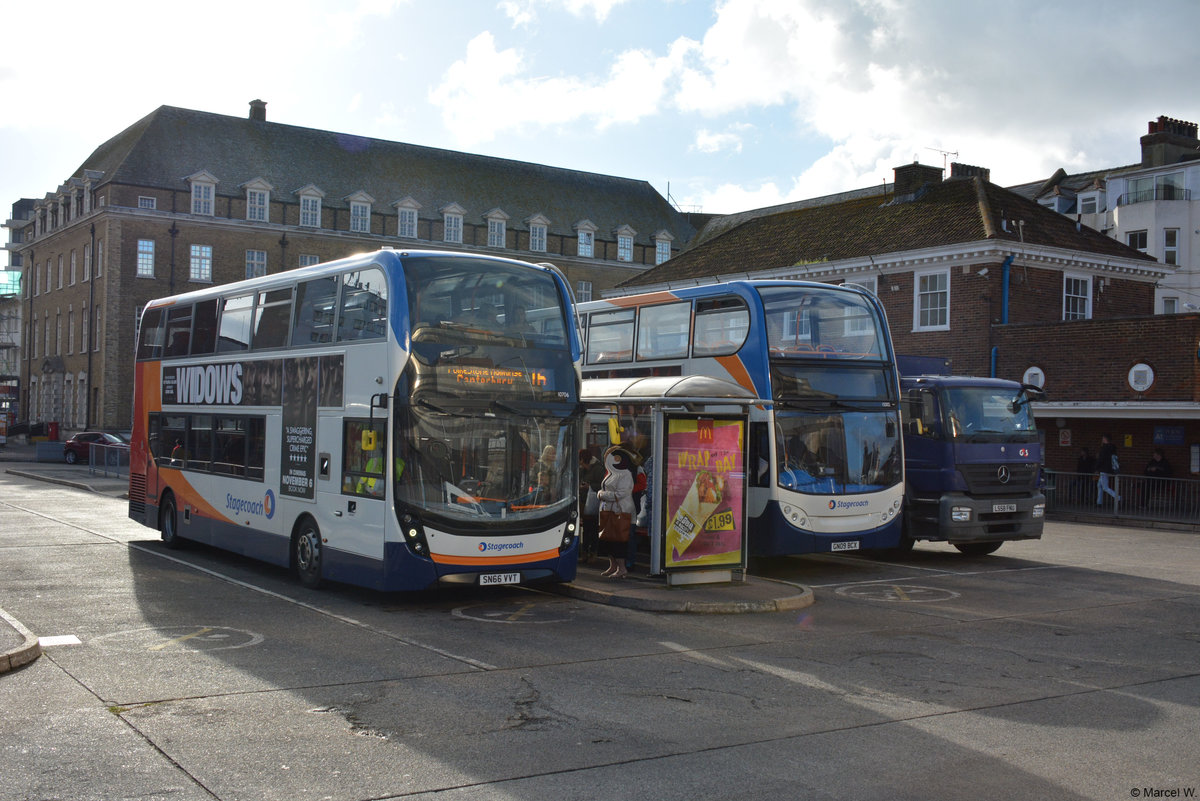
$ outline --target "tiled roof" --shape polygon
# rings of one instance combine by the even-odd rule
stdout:
[[[76,172],[80,176],[85,169],[103,171],[103,181],[187,191],[185,177],[205,170],[218,178],[217,195],[242,195],[241,184],[261,177],[273,186],[272,198],[294,200],[294,191],[311,183],[323,191],[325,207],[348,208],[345,198],[362,189],[378,201],[376,211],[391,212],[390,204],[409,196],[421,204],[421,217],[436,218],[438,209],[455,202],[464,208],[468,221],[481,222],[485,213],[498,208],[508,214],[514,227],[523,227],[526,219],[540,212],[550,220],[550,233],[574,237],[573,224],[590,218],[606,240],[620,225],[632,225],[639,243],[650,244],[658,230],[670,231],[679,246],[688,243],[697,230],[647,182],[440,149],[167,106],[162,106],[98,148]]]
[[[695,280],[785,268],[799,264],[829,262],[989,240],[1018,242],[1154,262],[1151,257],[1045,208],[1020,195],[976,177],[953,179],[927,186],[906,202],[888,202],[890,198],[868,197],[755,217],[619,284],[628,288],[674,281]]]

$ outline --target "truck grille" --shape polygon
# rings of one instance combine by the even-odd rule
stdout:
[[[969,495],[1001,495],[1017,493],[1035,489],[1039,465],[1028,463],[993,463],[989,464],[963,466],[959,468],[967,481]],[[1008,482],[1001,481],[1001,467],[1008,468]]]

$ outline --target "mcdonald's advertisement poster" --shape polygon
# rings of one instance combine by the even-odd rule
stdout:
[[[666,490],[664,567],[669,568],[715,567],[741,564],[744,535],[744,421],[707,418],[668,418],[664,469]]]

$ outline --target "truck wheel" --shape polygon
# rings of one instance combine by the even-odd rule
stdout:
[[[983,556],[991,554],[998,550],[1003,543],[999,541],[993,542],[953,543],[954,547],[967,556]]]

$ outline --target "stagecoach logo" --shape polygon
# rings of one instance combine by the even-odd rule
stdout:
[[[226,508],[236,514],[245,514],[265,517],[271,520],[275,510],[275,496],[272,490],[268,489],[262,501],[251,500],[233,496],[230,492],[226,498]]]
[[[831,499],[828,504],[830,510],[836,510],[840,509],[845,510],[861,508],[868,506],[868,500],[858,500],[854,501]]]
[[[1010,471],[1007,465],[1000,465],[997,471],[997,478],[1001,484],[1007,484],[1010,479]]]
[[[482,553],[486,553],[490,551],[496,552],[510,550],[522,550],[525,546],[523,542],[492,543],[486,542],[480,542],[478,550]]]

